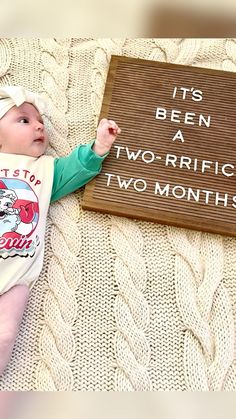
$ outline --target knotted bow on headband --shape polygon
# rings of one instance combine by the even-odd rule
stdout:
[[[37,94],[32,92],[25,89],[21,86],[5,86],[0,88],[0,120],[14,105],[19,106],[25,102],[33,104],[38,110],[40,114],[44,114],[46,107],[46,102]]]

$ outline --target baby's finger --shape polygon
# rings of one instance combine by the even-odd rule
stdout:
[[[117,124],[115,124],[114,130],[116,134],[120,134],[121,132],[121,130]]]
[[[105,124],[106,123],[108,123],[108,119],[104,118],[100,120],[99,125],[101,126]]]
[[[115,121],[111,120],[108,120],[109,126],[110,127],[116,130],[118,129],[118,126]]]
[[[120,134],[121,131],[119,127],[117,128],[109,127],[108,129],[110,134],[112,134],[116,136],[119,134]]]

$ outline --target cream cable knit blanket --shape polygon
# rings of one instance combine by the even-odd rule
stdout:
[[[132,390],[236,390],[235,339],[236,299],[236,239],[95,213],[81,210],[80,202],[82,190],[52,205],[48,216],[44,270],[32,292],[10,363],[0,382],[0,390]],[[43,94],[50,103],[50,114],[46,122],[51,139],[49,154],[59,156],[68,154],[76,144],[87,142],[94,136],[99,114],[111,54],[115,54],[232,71],[236,71],[236,40],[230,39],[84,39],[18,39],[0,39],[0,85],[18,84]]]

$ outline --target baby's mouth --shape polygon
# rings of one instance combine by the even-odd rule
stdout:
[[[4,211],[0,211],[0,220],[4,218],[6,214],[6,212]]]
[[[40,137],[38,138],[37,138],[33,141],[36,142],[44,143],[44,137]]]

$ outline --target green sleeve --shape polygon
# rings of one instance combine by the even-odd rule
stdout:
[[[97,155],[92,149],[94,141],[85,145],[81,145],[74,149],[71,154],[65,157],[57,158],[54,161],[54,174],[52,191],[51,198],[51,203],[75,191],[87,183],[101,171],[103,161],[109,152],[102,156]]]

